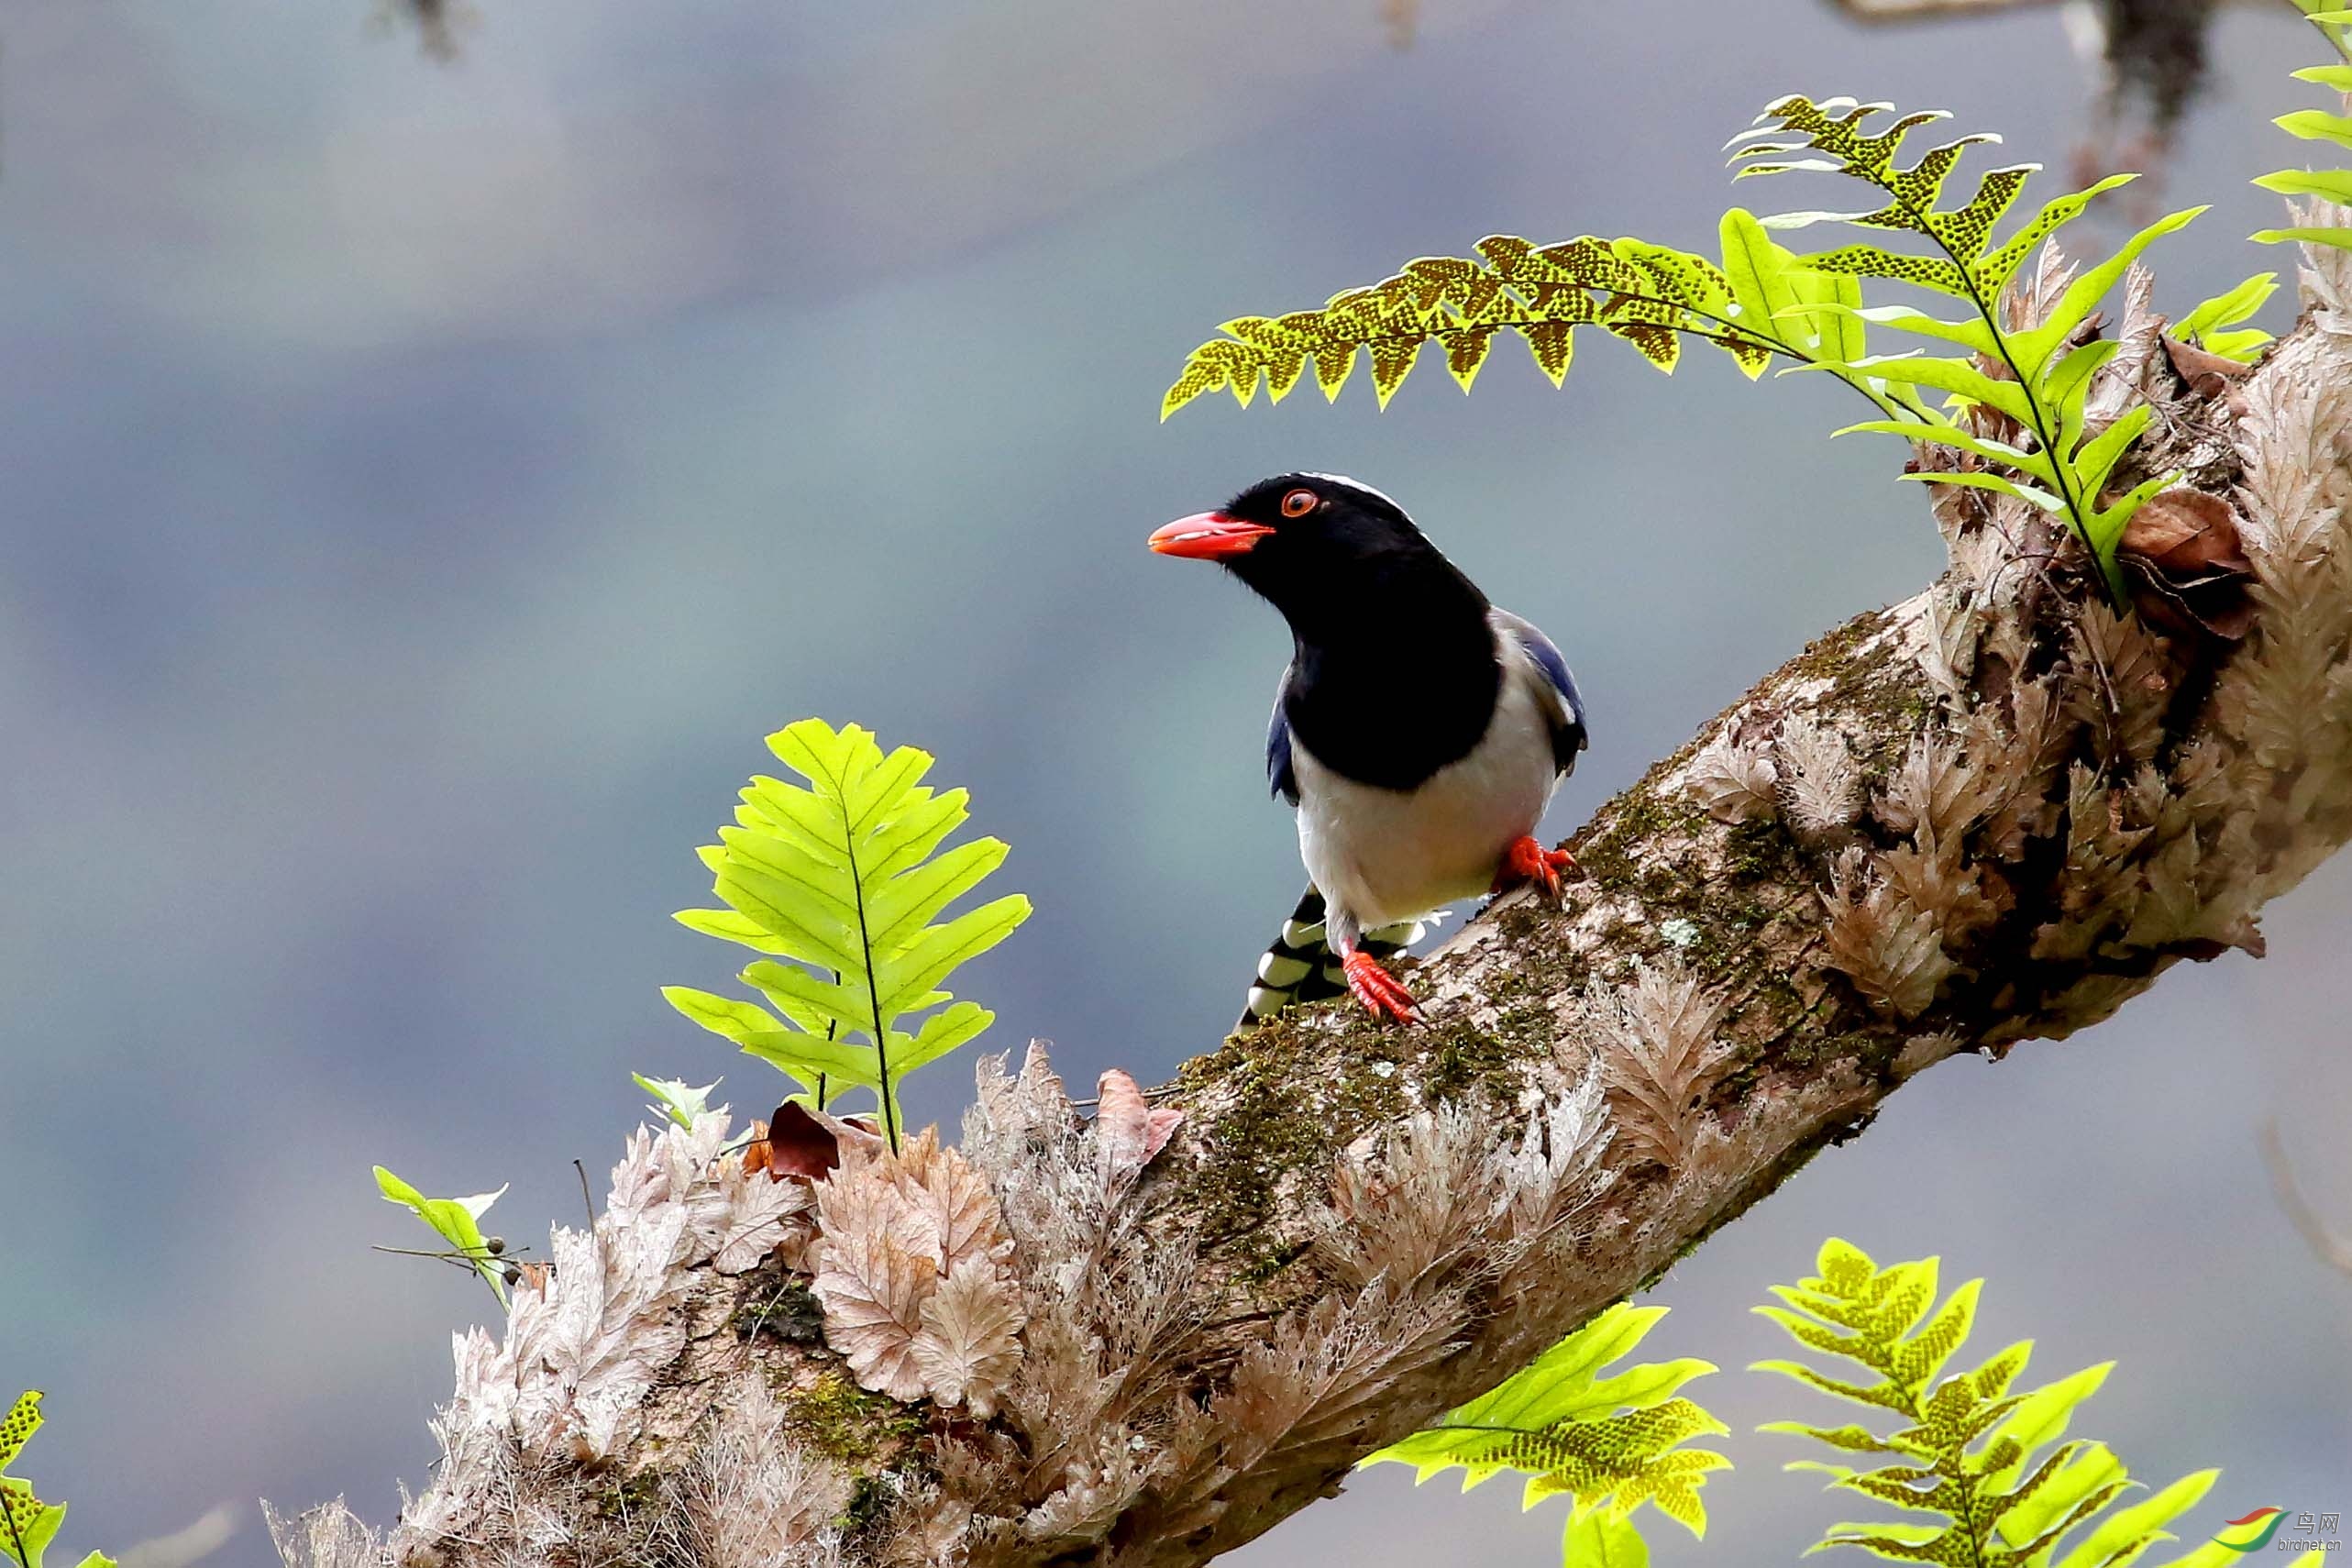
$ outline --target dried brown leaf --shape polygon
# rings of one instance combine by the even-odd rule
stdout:
[[[1941,984],[1957,967],[1944,950],[1936,920],[1871,868],[1868,857],[1857,848],[1841,856],[1834,866],[1832,887],[1821,895],[1829,915],[1826,944],[1827,964],[1844,972],[1867,1000],[1899,1018],[1915,1017],[1931,1005]]]
[[[922,1309],[938,1286],[938,1266],[933,1257],[905,1249],[889,1226],[878,1225],[845,1231],[829,1230],[824,1233],[821,1264],[811,1287],[823,1306],[826,1342],[847,1360],[861,1386],[906,1403],[922,1396],[926,1385],[912,1345],[922,1325]]]
[[[1817,837],[1838,833],[1855,822],[1861,809],[1861,781],[1846,740],[1836,729],[1801,712],[1784,719],[1774,747],[1782,804],[1789,823],[1802,834]]]
[[[1167,1143],[1183,1119],[1182,1111],[1172,1107],[1152,1108],[1131,1075],[1114,1067],[1099,1076],[1095,1148],[1098,1170],[1106,1192],[1119,1192],[1133,1182]]]
[[[911,1351],[927,1393],[942,1406],[966,1405],[975,1418],[985,1421],[994,1415],[998,1397],[1022,1357],[1020,1331],[1025,1322],[1017,1290],[997,1267],[985,1262],[972,1262],[950,1274],[922,1305]]]
[[[1697,754],[1691,765],[1688,777],[1690,791],[1717,822],[1735,823],[1769,819],[1778,811],[1777,773],[1772,759],[1760,748],[1739,745],[1728,732],[1717,736]]]

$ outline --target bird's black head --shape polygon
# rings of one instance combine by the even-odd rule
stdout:
[[[1344,476],[1296,471],[1268,479],[1245,490],[1219,510],[1180,519],[1154,531],[1148,542],[1156,553],[1217,561],[1280,610],[1301,635],[1314,637],[1334,618],[1352,618],[1400,591],[1421,595],[1434,589],[1449,599],[1472,589],[1392,499]]]

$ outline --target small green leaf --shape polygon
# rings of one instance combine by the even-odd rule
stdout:
[[[502,1307],[508,1303],[503,1277],[478,1221],[507,1187],[503,1186],[494,1191],[463,1198],[430,1198],[381,1165],[372,1167],[381,1194],[388,1201],[407,1208],[436,1232],[458,1255],[469,1261],[495,1294]]]
[[[709,1112],[709,1097],[722,1079],[699,1088],[687,1085],[682,1079],[656,1079],[634,1073],[633,1079],[643,1091],[654,1097],[656,1103],[649,1108],[680,1127],[690,1129],[696,1118]]]
[[[1649,1568],[1650,1559],[1646,1544],[1637,1527],[1607,1507],[1572,1510],[1562,1532],[1562,1568]]]
[[[2255,242],[2269,244],[2294,243],[2325,246],[2338,248],[2352,249],[2352,227],[2309,226],[2264,229],[2249,237]]]
[[[2301,139],[2332,141],[2342,147],[2352,148],[2352,117],[2306,108],[2279,116],[2272,122]]]
[[[2290,171],[2281,171],[2258,177],[2252,182],[2259,187],[2283,194],[2295,195],[2315,195],[2341,204],[2352,204],[2352,170]]]

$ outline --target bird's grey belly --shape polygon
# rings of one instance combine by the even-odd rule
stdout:
[[[1409,792],[1359,784],[1331,772],[1293,737],[1293,762],[1301,795],[1297,821],[1303,862],[1331,908],[1367,928],[1403,920],[1486,891],[1509,843],[1532,832],[1556,783],[1556,767],[1543,719],[1518,682],[1506,682],[1495,720],[1476,748]]]

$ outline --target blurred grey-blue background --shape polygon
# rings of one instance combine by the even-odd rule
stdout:
[[[234,1502],[243,1526],[219,1562],[268,1560],[250,1499],[350,1501],[381,1523],[434,1456],[424,1418],[448,1388],[447,1335],[489,1305],[458,1273],[367,1250],[425,1234],[373,1192],[376,1160],[437,1193],[513,1185],[491,1227],[523,1242],[579,1213],[574,1156],[600,1176],[641,1111],[628,1072],[712,1078],[741,1110],[774,1102],[772,1074],[668,1012],[659,984],[723,985],[730,954],[668,921],[708,890],[694,858],[774,726],[812,712],[935,750],[1039,912],[961,988],[1000,1012],[994,1046],[1045,1036],[1075,1082],[1121,1064],[1150,1081],[1220,1035],[1253,955],[1300,884],[1287,814],[1265,800],[1257,744],[1285,643],[1275,617],[1213,573],[1147,555],[1147,530],[1285,467],[1349,470],[1396,493],[1476,578],[1565,646],[1595,710],[1595,751],[1554,812],[1556,833],[1818,630],[1922,583],[1939,552],[1892,444],[1821,438],[1850,415],[1827,385],[1749,385],[1712,357],[1667,380],[1596,338],[1557,393],[1510,348],[1468,401],[1431,365],[1379,416],[1365,385],[1241,414],[1226,401],[1154,422],[1182,354],[1228,315],[1296,306],[1496,229],[1713,243],[1721,141],[1782,90],[1938,102],[2060,168],[2093,116],[2057,11],[1871,29],[1813,0],[1426,0],[1413,47],[1393,48],[1375,0],[1196,0],[1195,4],[486,0],[449,65],[348,5],[0,3],[0,1380],[49,1389],[50,1424],[21,1468],[73,1507],[67,1544],[122,1547]],[[2352,1505],[2352,1283],[2316,1263],[2276,1204],[2254,1134],[2274,1114],[2321,1206],[2352,1224],[2351,861],[2271,910],[2271,956],[2183,970],[2092,1034],[1946,1066],[1667,1277],[1655,1350],[1739,1365],[1778,1347],[1746,1309],[1830,1233],[1991,1278],[1985,1336],[2039,1335],[2046,1373],[2121,1358],[2087,1425],[2151,1478],[2225,1466],[2194,1534],[2254,1507]],[[2157,255],[2171,309],[2291,258],[2240,243],[2275,207],[2244,181],[2301,156],[2267,117],[2313,100],[2283,74],[2318,56],[2285,6],[2227,8],[2162,196],[2215,210]],[[1246,1561],[1556,1562],[1553,1513],[1521,1518],[1507,1483],[1460,1499],[1386,1468],[1273,1533]],[[1775,1470],[1784,1441],[1739,1435],[1706,1548],[1661,1525],[1661,1562],[1787,1562],[1843,1506]],[[1739,1424],[1805,1411],[1795,1393],[1736,1370],[1696,1389]],[[911,1089],[917,1117],[955,1118],[969,1088],[960,1064]]]

